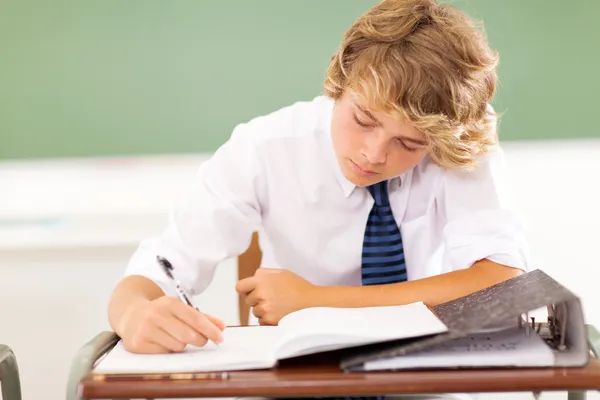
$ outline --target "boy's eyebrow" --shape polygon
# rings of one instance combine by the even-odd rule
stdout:
[[[360,104],[355,103],[355,105],[358,109],[360,111],[364,114],[369,118],[375,122],[376,124],[380,126],[381,124],[381,122],[370,112],[364,108],[359,105]]]
[[[380,121],[370,112],[359,105],[359,104],[355,103],[355,105],[358,109],[360,111],[365,114],[365,115],[376,123],[376,125],[380,126],[382,125]],[[426,141],[418,139],[408,137],[404,136],[396,136],[400,139],[411,142],[418,145],[427,147],[426,146],[428,145]]]

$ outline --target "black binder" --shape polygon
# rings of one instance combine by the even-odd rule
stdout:
[[[588,363],[590,355],[587,339],[587,334],[581,302],[577,296],[541,270],[533,270],[506,281],[458,299],[433,307],[433,311],[449,328],[448,332],[430,336],[397,342],[392,342],[362,350],[349,356],[342,358],[340,365],[342,369],[348,372],[365,370],[365,363],[416,354],[486,330],[491,331],[493,335],[511,328],[523,330],[528,336],[531,331],[542,338],[554,354],[553,363],[548,363],[548,367],[562,366],[567,367],[582,366]],[[527,317],[530,312],[544,307],[548,308],[548,321],[543,323],[532,321]]]

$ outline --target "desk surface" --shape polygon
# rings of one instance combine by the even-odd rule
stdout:
[[[120,398],[232,397],[262,396],[267,397],[355,395],[436,393],[528,391],[579,390],[600,390],[600,360],[592,358],[588,366],[581,368],[527,369],[499,369],[458,371],[454,370],[442,371],[375,372],[367,373],[342,373],[333,361],[324,360],[318,367],[305,365],[300,362],[285,364],[272,370],[230,372],[228,380],[143,380],[103,381],[95,379],[93,374],[88,374],[80,383],[81,394],[86,398]]]

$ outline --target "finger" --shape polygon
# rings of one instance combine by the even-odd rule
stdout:
[[[162,335],[157,334],[156,336],[162,338],[166,341],[157,343],[165,346],[174,351],[180,351],[178,343],[183,345],[190,344],[197,346],[202,347],[206,344],[207,338],[200,332],[198,332],[192,327],[170,314],[155,317],[155,322],[158,328],[174,339],[177,343],[168,340]]]
[[[255,289],[258,283],[258,279],[255,277],[250,277],[238,281],[236,284],[235,288],[238,293],[244,295],[250,292]]]
[[[173,315],[197,331],[201,335],[215,343],[219,343],[223,341],[222,330],[214,323],[202,313],[195,309],[181,302],[175,301],[170,309]]]
[[[267,317],[263,317],[258,319],[259,325],[264,326],[273,326],[277,325],[277,324]]]
[[[255,317],[259,319],[263,317],[265,313],[263,308],[260,303],[252,308],[252,312]]]
[[[205,313],[203,314],[222,331],[223,330],[224,330],[226,326],[224,322],[218,318],[209,314]]]
[[[123,341],[126,350],[132,353],[147,354],[161,354],[168,353],[171,351],[169,349],[161,345],[145,340],[142,338],[137,338],[130,341],[126,340]]]
[[[244,300],[247,305],[251,307],[253,307],[257,305],[260,301],[261,300],[258,294],[257,295],[257,290],[254,290],[248,294],[245,298]]]
[[[157,327],[151,334],[148,338],[148,341],[152,344],[162,347],[166,348],[170,352],[180,352],[185,349],[186,343],[175,338],[171,333],[167,331],[162,327]]]

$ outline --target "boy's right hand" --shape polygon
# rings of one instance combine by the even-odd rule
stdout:
[[[200,312],[177,299],[166,296],[163,296],[151,301],[144,301],[132,306],[125,315],[120,335],[127,350],[134,353],[157,353],[180,352],[189,344],[202,347],[210,340],[219,344],[223,339],[221,333],[225,329],[225,324],[217,318]]]

